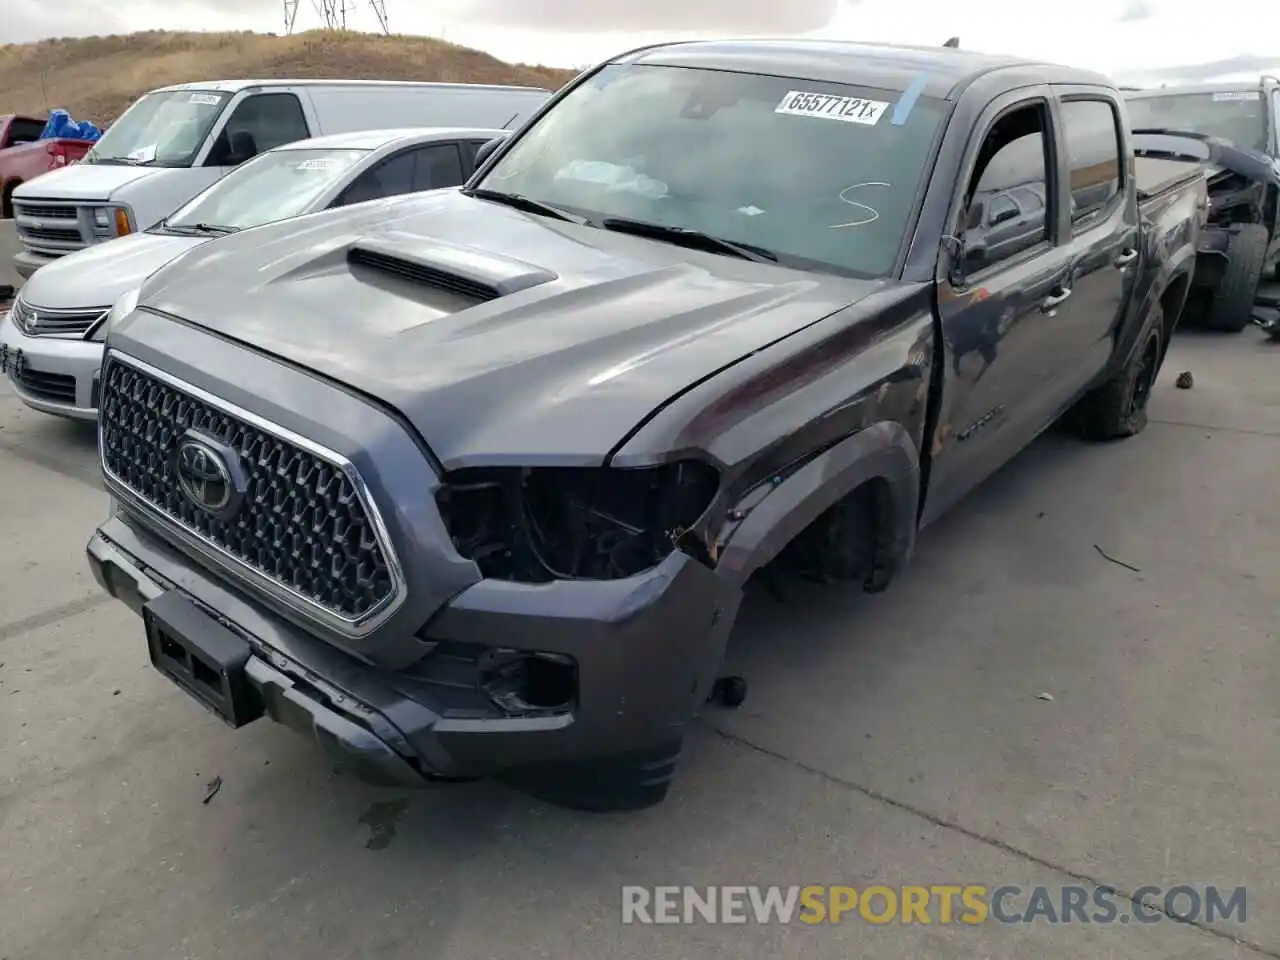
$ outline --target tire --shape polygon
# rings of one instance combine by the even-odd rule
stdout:
[[[554,763],[507,771],[497,778],[511,788],[561,808],[598,813],[638,811],[661,803],[667,795],[681,749],[680,741],[676,741],[659,747],[586,761]]]
[[[12,219],[14,215],[12,201],[13,194],[18,186],[20,185],[20,181],[14,180],[3,184],[3,188],[0,192],[0,219]]]
[[[1213,300],[1205,324],[1208,329],[1233,333],[1241,331],[1251,323],[1253,306],[1258,286],[1262,279],[1269,238],[1266,228],[1258,224],[1247,224],[1230,241],[1227,249],[1228,264],[1214,293]]]
[[[1165,354],[1164,308],[1157,302],[1149,311],[1137,341],[1138,345],[1127,364],[1109,380],[1087,394],[1067,413],[1067,423],[1074,432],[1087,440],[1102,441],[1131,437],[1141,432],[1148,423],[1147,404]]]

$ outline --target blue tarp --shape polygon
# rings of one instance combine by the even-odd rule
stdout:
[[[94,125],[87,121],[73,121],[66,110],[56,109],[51,112],[47,123],[39,139],[56,139],[60,138],[87,141],[96,141],[102,136],[102,132]]]

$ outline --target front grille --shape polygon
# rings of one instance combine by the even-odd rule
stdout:
[[[47,256],[56,257],[84,248],[87,244],[82,228],[80,210],[77,204],[40,199],[32,201],[14,201],[14,214],[16,230],[20,242],[29,249]]]
[[[27,336],[68,337],[81,337],[88,333],[110,309],[102,307],[73,311],[51,310],[34,307],[19,298],[10,312],[15,326]]]
[[[19,216],[43,219],[62,219],[75,220],[78,212],[74,206],[49,206],[15,201],[14,206],[15,212]]]
[[[15,382],[22,391],[35,398],[60,403],[74,405],[76,398],[76,384],[74,376],[50,373],[32,369],[23,363],[14,375]]]
[[[81,233],[76,227],[66,228],[34,227],[24,226],[21,233],[26,237],[35,241],[47,241],[57,243],[81,243]]]
[[[230,558],[348,624],[359,621],[390,600],[398,589],[390,558],[348,474],[340,466],[112,356],[102,373],[99,413],[101,455],[106,472],[152,508]],[[245,497],[235,517],[217,520],[197,507],[183,492],[170,462],[175,446],[191,428],[234,448],[241,459],[248,480]]]

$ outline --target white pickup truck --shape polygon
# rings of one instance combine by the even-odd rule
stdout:
[[[379,129],[421,127],[516,128],[550,99],[550,92],[540,88],[473,84],[298,80],[234,80],[190,83],[158,89],[140,98],[109,129],[80,163],[43,175],[18,187],[12,201],[21,250],[14,258],[14,268],[24,279],[52,260],[89,246],[147,229],[248,159],[282,144],[318,136]]]

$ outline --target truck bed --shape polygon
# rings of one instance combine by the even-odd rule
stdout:
[[[1135,177],[1139,202],[1146,202],[1162,195],[1203,175],[1202,164],[1192,161],[1135,156]]]

